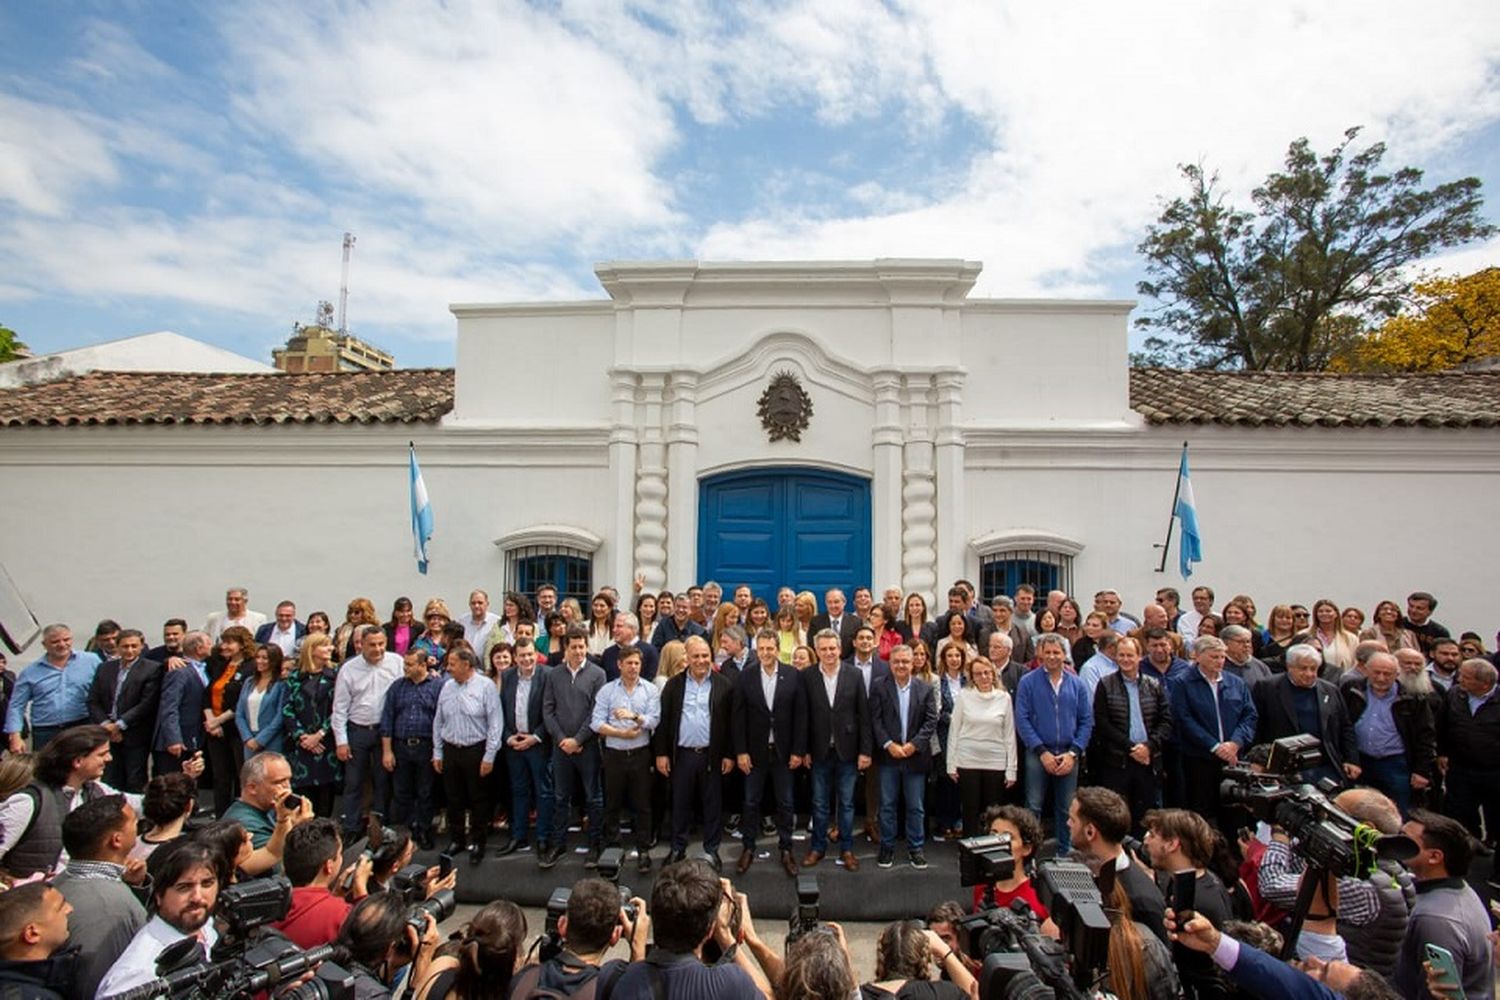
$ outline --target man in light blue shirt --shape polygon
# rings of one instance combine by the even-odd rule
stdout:
[[[452,650],[447,658],[448,679],[439,692],[432,733],[434,769],[443,776],[448,812],[449,836],[455,844],[464,844],[466,827],[470,865],[478,865],[485,855],[487,834],[493,816],[494,806],[490,776],[500,747],[503,727],[499,694],[494,682],[479,672],[478,659],[470,649]]]
[[[63,730],[88,721],[87,701],[89,690],[100,661],[96,654],[73,649],[71,628],[63,624],[51,624],[43,631],[44,656],[21,670],[4,720],[10,751],[17,754],[25,749],[22,737],[26,711],[29,705],[34,750],[39,751]]]
[[[1086,686],[1091,701],[1101,679],[1118,671],[1119,667],[1113,656],[1117,643],[1121,637],[1115,633],[1106,631],[1100,634],[1096,641],[1096,652],[1078,669],[1079,676]]]
[[[607,847],[619,846],[620,813],[628,800],[635,817],[634,828],[640,873],[650,871],[652,759],[651,736],[660,721],[660,698],[656,685],[641,680],[643,654],[640,648],[630,645],[621,648],[617,662],[619,677],[600,688],[595,700],[591,726],[603,741],[602,764],[604,787],[604,842]]]

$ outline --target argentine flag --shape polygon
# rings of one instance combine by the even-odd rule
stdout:
[[[1202,559],[1194,493],[1189,472],[1188,451],[1185,443],[1180,462],[1178,497],[1173,514],[1180,521],[1179,562],[1182,578],[1187,579],[1192,575],[1192,564]]]
[[[410,444],[410,460],[409,465],[411,516],[415,555],[419,572],[425,575],[428,570],[427,544],[433,532],[433,514],[424,480],[415,455],[414,444]]]

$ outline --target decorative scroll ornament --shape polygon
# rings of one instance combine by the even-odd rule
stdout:
[[[770,383],[758,400],[758,413],[771,442],[787,439],[800,443],[802,431],[807,429],[813,410],[811,399],[794,374],[785,370],[775,374]]]

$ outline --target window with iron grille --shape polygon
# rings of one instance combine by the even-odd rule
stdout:
[[[549,583],[557,588],[560,600],[573,597],[586,609],[593,595],[592,572],[592,558],[589,553],[563,546],[551,545],[531,545],[508,550],[506,554],[507,571],[506,588],[523,593],[534,600],[537,588]]]
[[[1073,582],[1073,559],[1071,555],[1043,549],[1020,549],[993,553],[982,557],[979,584],[982,598],[986,604],[999,594],[1014,596],[1017,587],[1023,583],[1030,584],[1037,593],[1037,606],[1043,605],[1047,592],[1057,589],[1071,593]]]

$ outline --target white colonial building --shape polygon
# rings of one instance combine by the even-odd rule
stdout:
[[[597,268],[606,296],[591,301],[457,305],[457,369],[314,375],[94,373],[0,392],[0,559],[36,615],[86,628],[105,615],[155,630],[169,613],[195,620],[218,607],[225,585],[245,584],[260,611],[284,597],[340,615],[350,596],[370,596],[383,611],[397,594],[461,602],[471,587],[532,589],[547,579],[580,596],[603,584],[679,589],[694,581],[748,582],[770,599],[781,582],[812,590],[865,583],[942,597],[952,580],[967,576],[989,594],[1024,580],[1084,593],[1111,585],[1137,610],[1162,585],[1182,586],[1174,552],[1157,573],[1181,448],[1189,441],[1205,555],[1190,583],[1253,596],[1260,606],[1325,597],[1369,611],[1379,599],[1432,589],[1448,626],[1494,634],[1493,567],[1500,563],[1495,496],[1500,493],[1500,373],[1365,377],[1130,370],[1127,356],[1128,302],[975,299],[968,296],[981,265],[956,259],[824,263],[620,263]],[[410,550],[407,443],[415,443],[436,515],[429,577],[418,576]]]

